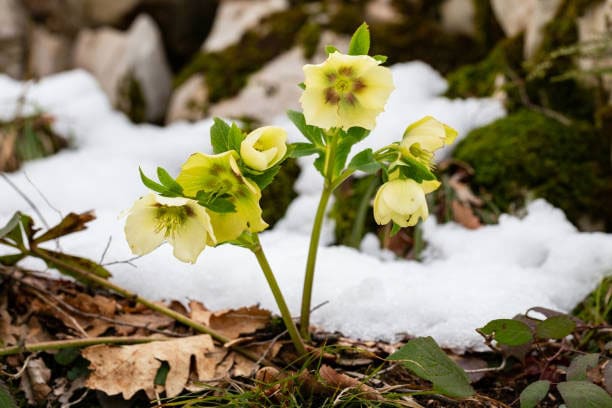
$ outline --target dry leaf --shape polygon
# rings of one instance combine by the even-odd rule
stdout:
[[[25,373],[21,378],[20,387],[24,392],[29,403],[32,405],[46,401],[48,396],[52,390],[48,383],[51,377],[51,371],[45,364],[42,358],[28,360]]]
[[[452,202],[453,217],[454,221],[469,229],[476,229],[482,226],[481,225],[479,218],[475,216],[471,208],[468,204],[464,204],[454,199]]]
[[[348,376],[337,371],[331,367],[325,364],[320,367],[319,372],[321,378],[330,386],[339,389],[353,388],[360,393],[362,393],[364,398],[372,400],[382,400],[383,398],[378,391],[354,378]]]
[[[476,206],[482,206],[483,204],[482,200],[474,194],[468,184],[461,181],[465,176],[465,172],[459,171],[451,176],[449,180],[449,184],[453,189],[457,197],[462,203],[475,205]]]
[[[218,359],[209,355],[216,350],[211,337],[207,335],[200,335],[190,337],[142,344],[116,347],[103,345],[93,346],[82,350],[82,356],[91,362],[89,367],[92,371],[86,383],[86,387],[106,392],[110,395],[121,393],[125,399],[129,399],[142,388],[150,398],[155,398],[155,378],[162,361],[166,361],[170,368],[166,379],[165,388],[167,397],[173,397],[179,394],[187,385],[189,379],[191,357],[195,357],[197,373],[195,377],[199,381],[205,381],[214,378],[215,370]]]
[[[209,327],[227,337],[231,339],[236,339],[241,334],[247,334],[252,333],[267,326],[271,317],[270,311],[262,309],[257,306],[243,307],[239,309],[224,310],[213,312],[206,309],[204,305],[198,302],[193,301],[189,303],[191,311],[190,318]]]

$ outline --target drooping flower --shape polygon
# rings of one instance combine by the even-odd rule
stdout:
[[[285,156],[287,149],[286,143],[287,133],[283,128],[274,126],[265,126],[257,129],[248,134],[241,144],[240,149],[240,155],[245,164],[254,170],[263,171],[275,165]]]
[[[184,262],[195,263],[199,255],[208,243],[217,243],[209,215],[206,210],[193,200],[181,197],[169,198],[150,193],[136,201],[129,211],[124,229],[129,246],[133,253],[137,255],[143,255],[152,251],[165,241],[169,242],[174,248],[173,253],[176,258]]]
[[[415,226],[419,219],[426,219],[429,215],[425,194],[424,186],[411,179],[395,179],[384,183],[378,190],[374,200],[374,218],[379,225],[384,225],[392,221],[401,227]],[[425,186],[427,189],[434,188],[433,184]]]
[[[307,123],[324,129],[337,128],[347,129],[356,126],[371,130],[375,126],[376,118],[383,110],[388,98],[394,87],[391,71],[385,67],[379,66],[380,62],[368,55],[347,55],[337,52],[333,52],[324,63],[316,65],[307,64],[303,68],[305,76],[305,89],[300,99]]]
[[[234,150],[215,155],[207,155],[200,153],[196,153],[190,156],[184,164],[176,180],[182,187],[185,195],[194,197],[200,191],[221,196],[227,195],[228,199],[235,207],[235,212],[228,212],[224,213],[209,211],[210,217],[217,243],[221,243],[237,239],[243,232],[247,231],[255,233],[264,230],[268,225],[262,218],[262,211],[259,205],[259,201],[261,197],[261,191],[257,185],[243,176],[236,161],[237,154]]]
[[[433,156],[435,151],[440,148],[453,142],[457,135],[457,131],[449,126],[442,123],[430,116],[426,116],[410,125],[405,131],[403,138],[400,144],[400,149],[404,157],[412,158],[431,169],[433,164]]]

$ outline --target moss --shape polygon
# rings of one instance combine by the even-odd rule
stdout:
[[[54,131],[52,127],[53,118],[43,113],[39,113],[28,116],[20,116],[10,121],[4,122],[0,120],[0,172],[9,172],[17,170],[24,161],[46,157],[54,154],[64,148],[68,147],[68,140]]]
[[[553,119],[533,111],[521,110],[484,127],[472,131],[456,148],[454,156],[472,165],[475,171],[474,182],[480,187],[492,194],[494,203],[504,211],[523,205],[527,197],[531,195],[544,198],[554,205],[564,210],[569,219],[577,225],[586,217],[604,222],[607,230],[612,230],[612,209],[609,205],[612,199],[612,173],[609,160],[610,146],[608,138],[595,128],[587,124],[578,123],[571,126],[565,126]]]
[[[116,107],[127,115],[133,123],[142,123],[146,121],[146,100],[141,86],[139,82],[136,78],[133,73],[129,73],[118,83],[118,98]]]
[[[353,237],[353,229],[357,221],[359,208],[364,199],[370,201],[372,198],[368,191],[375,193],[376,189],[380,184],[380,177],[376,175],[372,175],[361,178],[350,178],[338,189],[334,192],[335,200],[334,204],[330,212],[330,217],[334,219],[335,223],[335,243],[348,246],[357,246],[365,234],[369,232],[376,232],[378,228],[373,216],[373,209],[371,205],[368,205],[361,231],[356,243]]]
[[[312,58],[316,52],[319,42],[321,35],[322,30],[320,25],[316,23],[312,22],[308,22],[300,29],[297,35],[296,42],[302,46],[304,50],[304,57],[308,59]]]
[[[262,191],[261,205],[263,212],[262,216],[265,221],[272,226],[283,217],[289,205],[297,195],[293,188],[295,182],[300,173],[300,169],[297,163],[294,159],[288,159],[282,166],[274,181]]]
[[[203,73],[209,90],[209,101],[214,103],[222,99],[230,97],[238,93],[246,83],[249,75],[257,71],[267,62],[293,45],[298,31],[295,27],[301,27],[306,21],[308,17],[303,7],[295,7],[288,10],[273,14],[264,19],[257,27],[246,32],[238,43],[218,52],[200,53],[196,55],[188,66],[184,68],[175,80],[175,86],[179,86],[195,73]]]
[[[518,36],[500,41],[485,59],[475,64],[467,65],[460,68],[448,75],[448,88],[446,94],[449,97],[482,97],[489,96],[494,92],[496,79],[500,74],[506,76],[509,70],[519,70],[522,59],[523,49],[523,36]]]

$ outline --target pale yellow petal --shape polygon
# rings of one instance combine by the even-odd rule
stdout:
[[[164,240],[164,235],[165,231],[159,231],[156,219],[157,209],[151,205],[151,201],[155,204],[155,196],[151,194],[138,200],[130,211],[125,223],[124,230],[128,244],[132,252],[137,255],[144,255],[156,249]]]
[[[359,105],[359,103],[352,105],[346,103],[341,103],[338,111],[339,120],[337,126],[347,130],[351,127],[360,127],[371,130],[376,126],[376,118],[380,111],[376,109],[370,109]]]
[[[307,124],[319,127],[325,129],[329,129],[333,127],[337,127],[340,120],[338,113],[338,105],[325,102],[324,90],[312,89],[307,89],[302,94],[300,100],[305,118]]]
[[[194,214],[188,217],[178,230],[168,236],[168,241],[174,248],[173,253],[176,258],[184,262],[195,263],[199,255],[206,246],[208,235],[208,229],[206,224],[202,223],[200,218]]]

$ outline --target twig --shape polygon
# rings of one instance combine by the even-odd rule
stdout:
[[[262,355],[254,364],[258,365],[265,359],[268,354],[272,349],[275,343],[283,336],[289,332],[285,330],[279,334],[269,341],[271,342]]]
[[[142,255],[141,255],[126,259],[128,260],[114,261],[102,264],[100,265],[103,266],[108,266],[118,264],[126,264],[131,266],[135,268],[137,268],[137,265],[133,264],[132,261],[136,260],[142,257]]]
[[[22,280],[20,282],[24,285],[36,291],[40,291],[50,297],[56,302],[73,313],[89,318],[96,319],[117,325],[143,329],[155,333],[173,337],[186,337],[186,334],[181,334],[166,330],[162,330],[151,328],[147,325],[136,324],[125,322],[107,317],[99,314],[85,312],[69,304],[45,289],[38,288]],[[84,337],[88,337],[87,332]],[[56,304],[52,306],[57,308]]]
[[[473,373],[494,372],[501,371],[505,368],[507,360],[505,357],[504,357],[501,363],[498,367],[491,367],[476,369],[465,369],[463,370],[467,373]]]
[[[3,370],[0,370],[0,373],[12,379],[19,379],[23,374],[27,368],[29,361],[37,355],[35,354],[30,354],[25,360],[21,368],[15,374],[11,374]]]
[[[52,350],[59,350],[69,348],[79,348],[101,344],[139,344],[157,341],[165,341],[170,339],[161,338],[141,337],[98,337],[96,338],[74,339],[54,341],[43,342],[19,345],[10,347],[0,348],[0,356],[4,356],[22,353],[23,352],[36,352]]]
[[[84,393],[76,400],[67,404],[62,405],[62,408],[68,408],[74,406],[83,401],[88,394],[90,390],[91,389],[85,389]]]
[[[0,175],[7,183],[12,188],[25,200],[32,209],[38,216],[47,229],[51,229],[49,225],[46,221],[42,214],[32,200],[15,185],[3,172],[0,172]]]
[[[34,295],[51,307],[56,310],[61,314],[65,316],[72,322],[73,326],[83,337],[88,338],[89,336],[87,333],[76,320],[75,318],[67,313],[58,306],[41,294],[36,291],[35,290]]]
[[[33,182],[25,171],[21,171],[26,179],[44,201],[47,205],[47,206],[58,214],[60,220],[62,220],[64,217],[61,211],[51,203],[34,182]]]
[[[108,239],[105,247],[102,253],[99,261],[98,264],[102,265],[105,257],[110,247],[112,240],[112,234]]]

